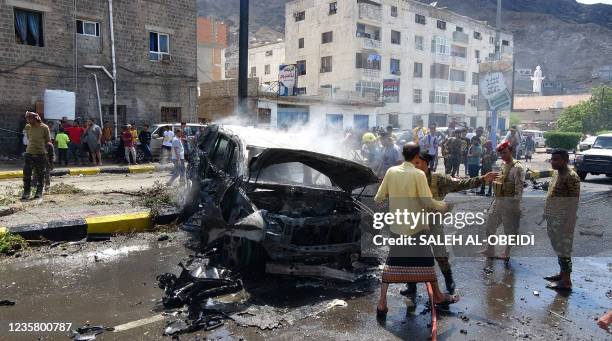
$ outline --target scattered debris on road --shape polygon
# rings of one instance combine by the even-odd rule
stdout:
[[[114,331],[114,328],[110,327],[100,326],[91,326],[87,323],[86,325],[78,328],[72,331],[72,335],[71,338],[76,341],[83,341],[92,340],[96,339],[96,336],[106,331]]]
[[[15,305],[15,302],[10,300],[0,300],[0,306],[11,306]]]

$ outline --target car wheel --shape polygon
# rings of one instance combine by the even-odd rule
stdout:
[[[587,172],[579,171],[577,173],[581,181],[584,181],[586,178],[588,173]]]
[[[265,266],[266,254],[261,245],[245,238],[227,237],[223,246],[223,261],[231,267],[238,269],[238,270],[247,269],[254,274],[261,273],[265,270]]]

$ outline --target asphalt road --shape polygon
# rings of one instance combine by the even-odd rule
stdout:
[[[595,318],[612,308],[612,228],[609,222],[612,218],[612,178],[590,177],[582,186],[582,196],[575,243],[574,274],[574,290],[568,297],[545,288],[546,282],[540,278],[557,271],[557,264],[546,241],[545,229],[533,224],[541,213],[541,205],[544,191],[526,190],[527,200],[524,204],[522,224],[531,226],[536,239],[541,241],[537,248],[517,247],[509,269],[498,262],[488,263],[480,257],[453,257],[452,262],[461,301],[439,317],[439,340],[609,340],[611,336],[595,326]],[[0,340],[69,339],[66,332],[31,333],[10,331],[11,323],[29,322],[72,322],[72,328],[86,324],[120,327],[121,331],[104,333],[98,336],[98,340],[157,340],[170,339],[161,335],[168,317],[160,315],[162,291],[156,287],[155,276],[165,272],[178,272],[177,262],[193,252],[194,242],[189,233],[180,230],[168,233],[171,239],[159,242],[155,233],[116,237],[106,242],[73,244],[53,247],[45,246],[20,253],[20,257],[0,258],[0,300],[8,299],[16,302],[15,306],[0,306]],[[373,277],[354,284],[323,283],[304,279],[299,280],[268,276],[264,279],[245,282],[255,317],[265,318],[278,326],[272,330],[240,326],[232,321],[213,331],[202,331],[180,336],[184,340],[202,339],[293,340],[300,339],[426,340],[429,334],[429,314],[423,313],[426,294],[421,286],[419,304],[415,314],[408,314],[399,292],[401,285],[392,285],[389,295],[389,313],[386,323],[379,325],[374,317],[379,285],[378,272],[374,270]],[[456,209],[479,209],[491,199],[467,194],[454,194],[448,198],[456,204]],[[343,299],[348,306],[327,306],[335,299]],[[602,236],[591,234],[580,234],[579,231],[603,232]]]

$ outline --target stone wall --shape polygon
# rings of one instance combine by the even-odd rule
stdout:
[[[100,65],[112,72],[108,1],[90,0],[77,0],[76,14],[73,0],[2,0],[0,4],[0,43],[3,47],[0,54],[0,128],[21,132],[24,111],[35,109],[36,102],[42,100],[45,89],[60,89],[77,92],[77,117],[99,117],[97,99],[93,74],[97,75],[104,120],[112,121],[112,82],[103,72],[85,69],[83,65]],[[117,72],[118,106],[124,106],[126,121],[140,124],[146,121],[153,123],[161,121],[161,107],[180,107],[183,121],[197,120],[196,35],[196,0],[113,0],[113,6]],[[42,12],[44,47],[31,46],[18,43],[15,37],[14,8],[21,8]],[[169,48],[172,61],[149,61],[149,31],[169,34]],[[77,19],[92,21],[100,23],[100,37],[76,34],[75,15]],[[20,142],[18,135],[2,131],[0,142],[9,149],[1,150],[0,154],[15,152]]]

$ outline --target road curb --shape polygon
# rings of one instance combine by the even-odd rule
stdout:
[[[51,176],[62,176],[66,175],[75,176],[87,176],[101,174],[133,174],[153,172],[160,172],[172,170],[173,165],[135,165],[133,166],[114,166],[92,167],[59,168],[50,172]],[[17,170],[15,171],[4,171],[0,172],[0,180],[16,179],[24,177],[22,170]]]
[[[67,220],[53,221],[43,223],[19,225],[8,227],[0,227],[0,235],[7,232],[20,235],[27,240],[33,240],[46,239],[52,241],[70,241],[81,240],[86,237],[91,238],[116,234],[122,234],[138,232],[144,232],[151,229],[156,225],[167,224],[175,220],[179,215],[178,210],[170,210],[153,217],[150,212],[139,212],[102,216],[97,216]]]

